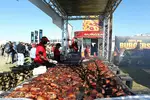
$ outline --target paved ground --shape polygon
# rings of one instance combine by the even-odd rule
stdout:
[[[6,64],[6,58],[1,56],[0,57],[0,72],[9,71],[10,71],[10,67],[12,67],[16,66],[16,62],[17,63],[16,61],[14,64]],[[28,57],[25,58],[25,63],[30,62],[31,62],[31,59]]]
[[[145,68],[142,70],[150,74],[150,68],[148,69]]]
[[[14,64],[5,64],[6,62],[6,58],[1,56],[0,57],[0,72],[9,71],[10,71],[10,67],[12,67],[16,65]]]
[[[141,93],[144,94],[142,93],[146,94],[144,93],[149,94],[150,94],[150,68],[145,68],[147,69],[140,67],[141,68],[134,66],[136,67],[120,67],[122,71],[132,77],[134,81],[133,83],[133,87],[132,90],[141,94]]]

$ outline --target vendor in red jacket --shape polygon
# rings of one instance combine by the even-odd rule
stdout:
[[[55,48],[54,51],[54,60],[57,60],[55,61],[60,62],[60,50],[59,50],[61,46],[61,44],[59,43],[57,43]]]
[[[46,51],[46,46],[47,42],[49,42],[48,38],[46,37],[42,37],[41,42],[37,45],[36,50],[36,56],[34,60],[34,62],[41,65],[45,65],[49,62],[47,58]]]

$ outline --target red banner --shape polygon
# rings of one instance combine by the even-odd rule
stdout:
[[[100,31],[77,31],[74,33],[76,38],[103,38],[103,34],[102,33],[104,32]]]

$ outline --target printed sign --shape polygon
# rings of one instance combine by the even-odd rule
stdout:
[[[102,32],[103,31],[76,31],[75,33],[75,37],[78,38],[102,38],[103,37]]]
[[[127,37],[116,36],[115,39],[115,45],[114,56],[114,60],[115,62],[113,63],[119,62],[117,63],[132,64],[137,64],[135,65],[139,64],[137,65],[141,64],[139,65],[144,64],[142,65],[148,64],[149,61],[146,60],[150,59],[150,36],[139,36],[129,37],[125,36]]]

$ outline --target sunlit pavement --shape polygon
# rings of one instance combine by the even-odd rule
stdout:
[[[0,56],[0,72],[9,71],[10,71],[10,67],[12,67],[16,64],[6,64],[6,57],[4,57]]]

